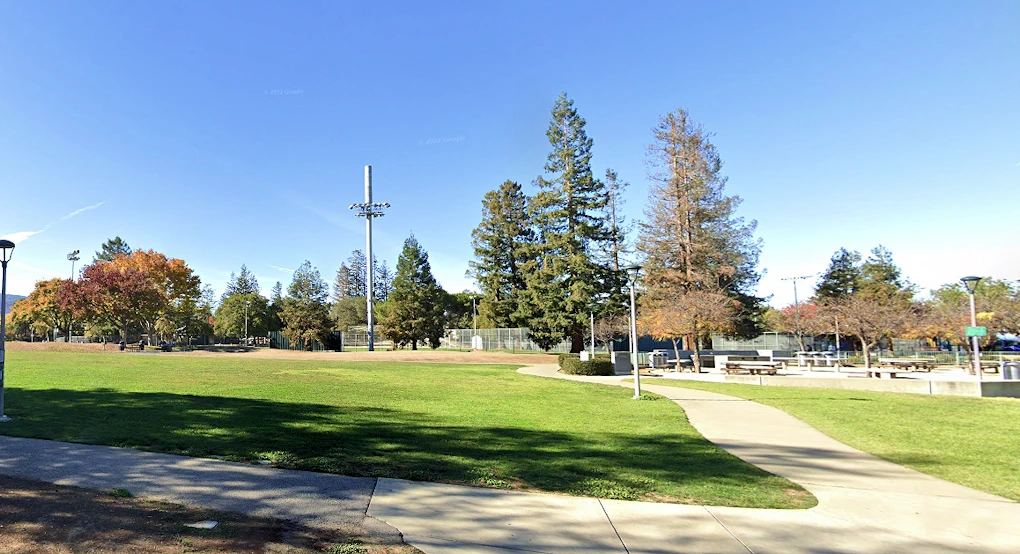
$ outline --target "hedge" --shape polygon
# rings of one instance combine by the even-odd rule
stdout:
[[[601,359],[582,361],[578,358],[570,357],[564,357],[561,366],[561,371],[565,374],[595,376],[611,376],[616,374],[612,362]]]

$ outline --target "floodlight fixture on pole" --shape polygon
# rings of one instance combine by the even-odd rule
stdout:
[[[67,254],[67,259],[72,262],[71,280],[74,281],[75,277],[74,270],[75,262],[81,258],[78,256],[81,251],[77,249]]]
[[[2,264],[2,284],[0,284],[0,423],[8,422],[12,419],[5,415],[4,406],[5,360],[6,318],[6,287],[7,265],[12,256],[15,245],[11,240],[0,240],[0,264]]]
[[[798,345],[802,347],[803,340],[801,328],[801,316],[797,291],[797,281],[807,279],[815,276],[813,275],[808,275],[806,276],[802,276],[782,278],[780,280],[793,282],[794,300],[796,323],[796,335],[798,339]]]
[[[966,276],[961,279],[969,294],[971,327],[977,327],[975,303],[975,294],[978,284],[982,277],[974,276]],[[982,373],[980,363],[979,339],[976,335],[970,337],[972,347],[973,357],[973,369],[977,377],[978,381],[982,381]]]
[[[71,277],[71,281],[74,282],[75,280],[75,275],[74,270],[75,262],[81,258],[79,256],[80,250],[76,249],[75,250],[67,254],[67,258],[72,264]],[[73,319],[69,324],[68,336],[70,341],[73,336]]]
[[[366,219],[366,270],[367,335],[368,351],[374,351],[374,319],[373,308],[374,302],[373,279],[374,267],[372,249],[372,219],[385,215],[383,210],[390,207],[389,202],[378,203],[372,201],[372,169],[370,165],[366,165],[364,170],[365,190],[365,203],[350,204],[349,209],[358,210],[355,215]]]
[[[640,380],[640,374],[638,364],[638,360],[636,318],[636,295],[635,291],[637,278],[641,267],[635,264],[625,268],[628,276],[630,289],[631,311],[631,327],[630,331],[631,339],[631,361],[634,372],[634,382],[635,390],[634,399],[640,399],[641,395]]]

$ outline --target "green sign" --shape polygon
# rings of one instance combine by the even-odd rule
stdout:
[[[982,326],[976,327],[972,327],[968,326],[966,329],[966,337],[983,337],[987,336],[987,328]]]

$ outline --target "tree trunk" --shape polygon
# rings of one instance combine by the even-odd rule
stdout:
[[[417,349],[417,340],[415,339],[416,340],[412,340],[412,350],[416,351]]]
[[[676,362],[675,367],[675,372],[681,372],[682,368],[681,362],[679,354],[679,345],[680,339],[676,338],[673,338],[672,341],[674,348]]]
[[[570,353],[579,353],[586,348],[584,348],[584,341],[583,332],[580,330],[574,330],[571,335],[571,342]]]
[[[685,346],[690,346],[692,351],[693,372],[697,373],[701,373],[702,368],[702,364],[699,349],[693,335],[684,335]]]
[[[871,369],[871,365],[870,348],[876,343],[868,343],[863,336],[858,335],[858,337],[861,342],[863,353],[864,354],[865,368]]]

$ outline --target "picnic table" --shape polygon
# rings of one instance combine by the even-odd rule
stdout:
[[[889,368],[874,367],[866,369],[866,376],[869,378],[884,378],[891,379],[896,378],[898,373],[909,372],[910,370],[899,368]]]
[[[733,361],[727,361],[723,369],[728,373],[735,373],[744,371],[748,371],[751,375],[758,374],[766,374],[775,375],[780,368],[784,366],[783,362],[748,360],[735,360]]]
[[[879,358],[879,365],[895,369],[910,370],[920,370],[929,371],[935,367],[934,361],[930,359],[918,358],[896,357],[898,358]]]

